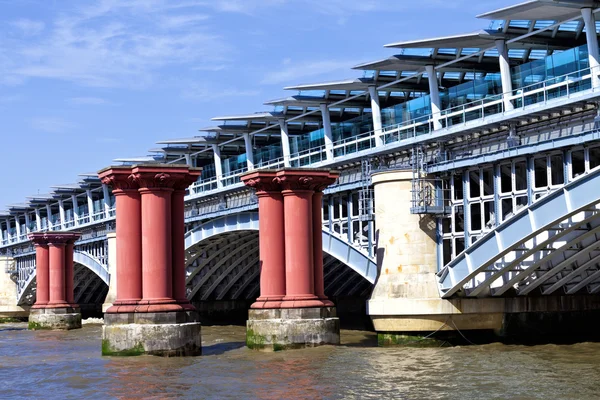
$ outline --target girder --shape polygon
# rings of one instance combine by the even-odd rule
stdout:
[[[547,282],[552,286],[543,294],[551,293],[562,286],[567,287],[573,280],[577,280],[588,269],[596,266],[595,260],[598,256],[592,253],[599,250],[596,245],[597,235],[600,231],[600,169],[596,169],[551,193],[522,209],[506,221],[480,238],[476,242],[461,253],[438,273],[440,293],[442,297],[447,298],[460,293],[470,297],[480,296],[488,294],[499,296],[516,286],[518,295],[526,295]],[[576,283],[577,290],[568,289],[566,293],[573,293],[587,285],[595,283],[595,278],[588,277],[585,284]],[[555,282],[551,282],[559,273],[569,268],[575,269]],[[592,260],[584,261],[581,267],[577,267],[577,262],[581,262],[585,256],[590,256]],[[499,287],[494,283],[499,279],[503,279]]]

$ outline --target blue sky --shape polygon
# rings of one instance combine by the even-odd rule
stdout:
[[[108,165],[117,157],[146,155],[159,139],[194,136],[199,128],[212,125],[210,117],[269,110],[262,102],[287,95],[282,89],[286,85],[361,76],[361,71],[350,70],[353,65],[394,55],[394,49],[384,49],[383,45],[391,42],[467,32],[488,27],[489,21],[475,19],[476,14],[517,3],[509,0],[474,1],[470,0],[166,0],[0,0],[0,169],[3,173],[0,207],[24,201],[27,195],[49,192],[50,185],[75,182],[79,173],[95,171]]]

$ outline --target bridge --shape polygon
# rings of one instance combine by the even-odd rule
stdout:
[[[596,16],[598,10],[596,1],[536,0],[483,14],[479,18],[491,20],[489,27],[479,32],[388,44],[399,53],[388,58],[355,66],[364,73],[361,78],[286,87],[298,93],[264,103],[274,110],[242,115],[214,117],[220,124],[203,128],[201,136],[163,140],[145,156],[114,160],[122,165],[169,164],[203,168],[199,179],[187,189],[185,197],[186,290],[189,299],[201,309],[211,302],[240,301],[245,307],[259,296],[258,201],[254,191],[245,186],[240,177],[251,171],[290,168],[326,168],[340,172],[338,180],[324,191],[322,215],[325,293],[340,305],[349,299],[368,305],[361,311],[371,317],[378,333],[464,329],[500,329],[504,313],[588,311],[600,289],[600,249],[597,243],[600,167],[600,74]],[[24,204],[9,205],[0,218],[0,251],[5,261],[5,272],[16,282],[16,306],[29,306],[35,301],[35,251],[28,238],[28,233],[58,230],[83,232],[75,247],[75,299],[83,308],[98,309],[106,300],[114,268],[109,261],[116,245],[110,234],[115,228],[115,198],[110,187],[100,182],[96,173],[86,173],[76,184],[56,185],[49,194],[30,196]],[[453,326],[445,322],[452,315]]]

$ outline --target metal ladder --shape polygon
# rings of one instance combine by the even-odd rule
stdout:
[[[373,200],[373,189],[371,189],[371,179],[372,167],[369,159],[361,159],[361,187],[359,191],[359,219],[362,221],[371,221],[374,219]]]

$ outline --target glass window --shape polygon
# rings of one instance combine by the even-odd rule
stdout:
[[[534,159],[534,165],[535,187],[538,188],[547,187],[548,185],[547,159],[544,157],[542,158],[538,158]]]
[[[552,185],[557,185],[564,184],[564,172],[563,155],[561,154],[551,155],[550,161],[551,165],[551,179]]]
[[[574,178],[584,173],[585,173],[585,165],[584,150],[575,150],[571,152],[571,177]]]

